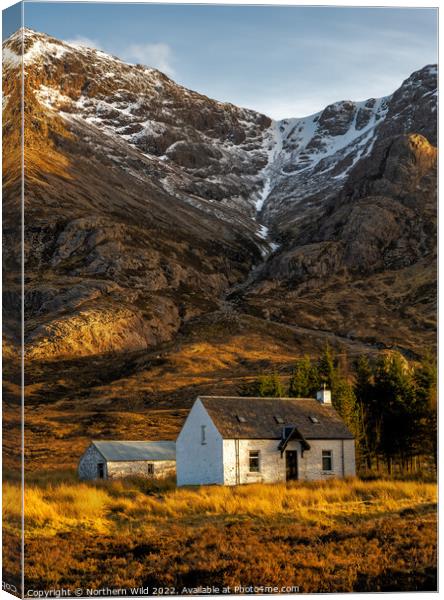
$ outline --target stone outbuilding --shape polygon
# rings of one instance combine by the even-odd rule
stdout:
[[[291,480],[317,480],[350,476],[355,476],[355,448],[353,436],[331,404],[331,394],[329,390],[321,390],[316,398],[267,398],[203,396],[197,398],[176,441],[177,465],[177,485],[217,484],[232,485],[259,482],[283,482]]]
[[[78,466],[78,477],[83,480],[100,479],[116,479],[128,476],[140,476],[148,478],[162,478],[176,473],[176,446],[174,441],[93,441],[81,457]]]

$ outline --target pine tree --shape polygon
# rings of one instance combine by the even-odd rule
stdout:
[[[323,353],[319,359],[317,364],[318,382],[321,385],[325,384],[327,388],[331,389],[333,393],[335,383],[336,373],[336,369],[333,354],[328,343],[327,342]]]
[[[416,368],[413,375],[415,386],[417,402],[417,410],[419,423],[416,441],[419,447],[417,448],[418,454],[425,453],[432,457],[436,468],[437,464],[437,369],[436,360],[430,356],[426,356]]]
[[[259,378],[258,395],[262,397],[281,397],[285,396],[285,390],[283,385],[279,376],[275,371],[270,375],[264,375]]]
[[[260,395],[259,390],[260,385],[259,378],[251,381],[242,382],[237,389],[239,396],[246,397],[256,397]]]
[[[359,433],[358,429],[359,417],[359,410],[358,412],[356,397],[352,385],[344,378],[336,374],[336,381],[334,391],[334,397],[332,394],[336,408],[344,420],[346,424],[355,436]]]
[[[316,366],[311,363],[310,357],[305,356],[296,363],[289,384],[289,396],[294,397],[311,397],[315,396],[318,386],[318,378]]]
[[[356,374],[354,390],[356,399],[357,423],[356,438],[358,449],[359,458],[364,461],[368,469],[372,468],[373,462],[378,444],[379,419],[380,415],[378,405],[375,399],[374,380],[372,368],[367,357],[360,356],[355,366]]]
[[[412,377],[405,360],[400,354],[394,353],[389,356],[385,356],[379,361],[375,375],[375,389],[376,397],[381,399],[380,405],[381,415],[381,429],[379,443],[379,448],[384,456],[390,474],[394,458],[400,459],[403,466],[411,455],[414,446],[418,419],[415,391]]]

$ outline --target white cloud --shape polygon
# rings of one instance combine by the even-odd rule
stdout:
[[[91,48],[100,49],[100,44],[95,40],[86,37],[80,36],[78,36],[72,39],[65,40],[65,44],[66,43],[75,47],[86,47]]]
[[[172,65],[173,57],[173,53],[171,48],[168,44],[162,43],[148,43],[146,44],[132,44],[126,48],[123,54],[127,60],[143,64],[149,67],[155,68],[170,76],[175,76],[175,71]]]
[[[117,56],[131,63],[140,63],[152,68],[155,68],[172,77],[176,74],[173,65],[173,52],[170,46],[165,43],[160,42],[158,43],[151,43],[131,44],[122,50],[113,49],[112,54]],[[102,45],[97,40],[82,36],[77,36],[71,39],[65,40],[66,43],[75,47],[85,47],[99,49],[109,53],[109,48],[105,50]]]

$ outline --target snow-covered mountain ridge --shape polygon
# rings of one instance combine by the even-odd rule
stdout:
[[[434,143],[436,139],[436,128],[431,117],[436,109],[435,105],[437,89],[436,66],[428,66],[411,75],[396,92],[386,97],[358,102],[344,101],[327,106],[324,110],[305,118],[281,120],[278,125],[280,136],[278,143],[280,149],[270,167],[271,181],[262,217],[268,225],[276,224],[277,228],[289,219],[295,223],[313,218],[325,205],[326,201],[339,193],[356,165],[371,154],[376,142],[391,135],[413,132],[421,132]]]
[[[375,140],[375,129],[385,119],[389,97],[373,99],[357,103],[349,101],[338,102],[317,113],[304,118],[285,119],[274,124],[277,133],[273,158],[268,167],[269,179],[267,183],[267,196],[261,207],[268,222],[272,221],[272,215],[287,199],[295,205],[327,187],[329,194],[341,188],[348,173],[360,158],[368,155]]]
[[[406,128],[412,116],[392,114],[391,105],[396,93],[386,97],[358,102],[346,101],[338,102],[311,116],[274,121],[253,111],[214,101],[178,85],[155,69],[126,63],[99,50],[70,45],[26,28],[10,37],[4,46],[4,69],[16,69],[20,62],[20,47],[23,34],[25,69],[29,78],[38,76],[40,80],[35,90],[36,97],[44,109],[55,112],[68,122],[82,121],[105,135],[120,139],[134,147],[162,173],[162,186],[169,193],[206,211],[218,211],[218,205],[228,206],[244,217],[255,221],[258,238],[263,238],[275,221],[288,211],[311,216],[322,207],[324,200],[340,191],[353,167],[371,152],[381,126],[387,117],[403,119]],[[412,75],[401,87],[402,94],[430,97],[436,92],[436,79],[433,87],[433,66]],[[62,75],[57,77],[61,65]]]

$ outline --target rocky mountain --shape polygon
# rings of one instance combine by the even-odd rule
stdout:
[[[25,135],[25,236],[27,341],[29,356],[43,358],[149,347],[172,337],[185,319],[212,309],[223,289],[245,277],[254,262],[268,249],[261,230],[244,208],[243,190],[260,186],[259,172],[264,164],[268,119],[255,113],[219,103],[179,87],[161,73],[139,66],[130,66],[95,50],[77,49],[38,33],[24,30]],[[21,64],[20,55],[21,33],[13,35],[4,46],[4,136],[19,141]],[[20,222],[16,200],[18,169],[5,188],[6,219],[5,223],[6,261],[13,265],[19,239],[13,225]],[[226,175],[223,186],[203,178],[203,165],[209,171]],[[11,310],[19,302],[19,288],[12,286],[6,297]],[[226,196],[226,202],[207,199],[211,185],[219,190],[212,195]],[[252,159],[247,150],[252,147],[259,149]],[[19,153],[13,165],[20,165]],[[231,198],[235,187],[236,201]]]
[[[349,347],[362,343],[370,347],[396,346],[408,353],[420,353],[435,340],[436,192],[436,67],[429,66],[412,74],[391,96],[359,102],[340,101],[312,116],[276,122],[256,112],[216,101],[180,86],[159,71],[143,65],[131,65],[95,49],[73,46],[27,28],[11,36],[3,45],[4,101],[4,133],[6,144],[19,141],[21,67],[21,48],[23,43],[25,118],[25,290],[27,354],[30,359],[52,359],[147,349],[151,350],[208,322],[225,323],[228,331],[243,318],[278,324],[293,335],[295,352],[327,334]],[[18,162],[9,157],[5,186],[5,261],[17,269]],[[11,279],[4,304],[11,315],[19,299],[20,285]],[[15,335],[11,322],[10,339]]]
[[[332,331],[344,338],[365,341],[380,347],[394,347],[414,354],[430,351],[435,345],[436,320],[436,66],[428,66],[411,75],[393,95],[356,104],[351,102],[338,103],[307,119],[284,122],[283,136],[286,141],[276,163],[275,176],[263,215],[281,241],[279,251],[272,255],[243,296],[245,306],[266,318],[314,329]]]

